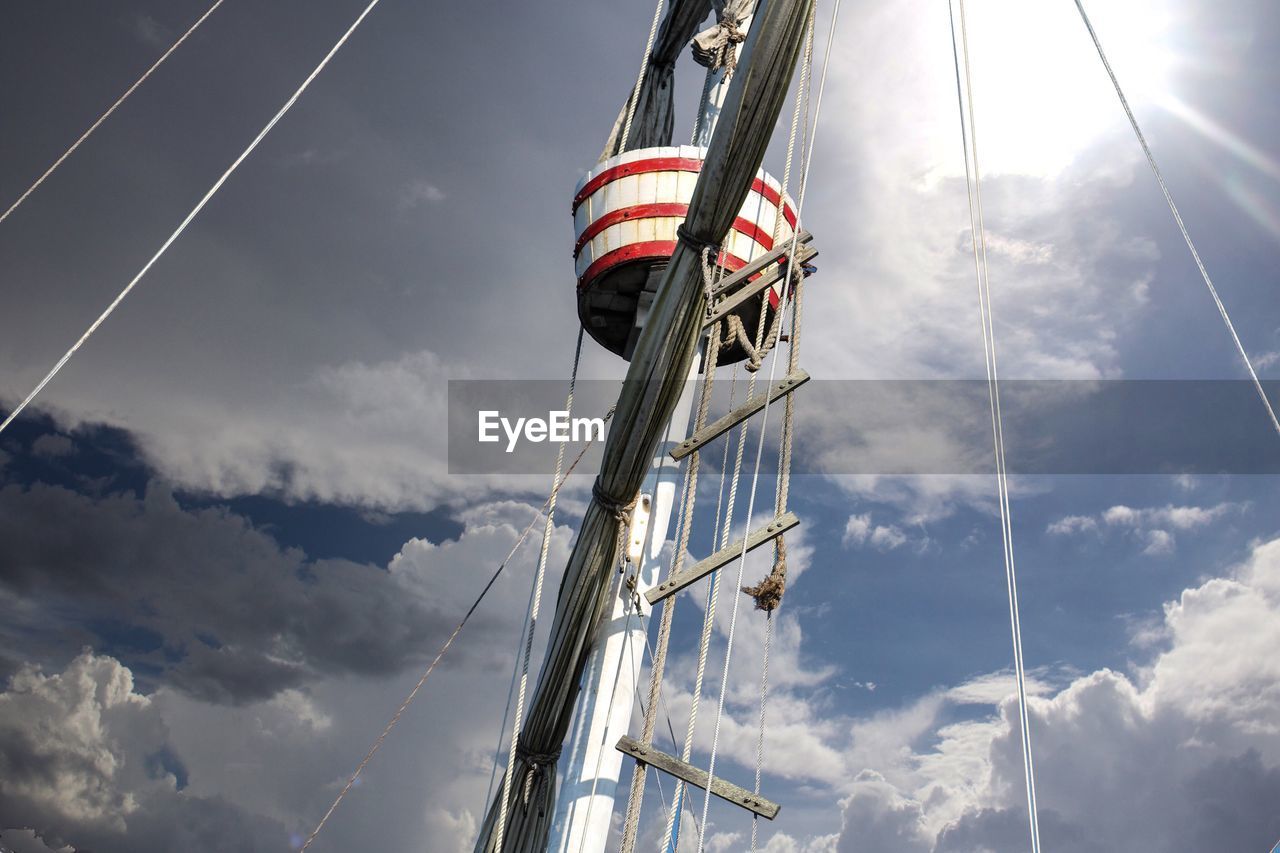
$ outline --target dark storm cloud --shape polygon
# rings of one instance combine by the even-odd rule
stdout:
[[[185,510],[163,485],[153,484],[141,498],[127,493],[96,498],[40,483],[25,488],[14,484],[0,489],[0,588],[16,617],[4,632],[12,654],[47,641],[50,632],[64,631],[63,656],[78,643],[105,644],[161,681],[214,702],[244,702],[262,699],[326,673],[388,674],[420,659],[438,645],[455,608],[448,596],[438,597],[409,570],[392,570],[345,560],[311,560],[299,549],[282,549],[270,535],[223,508]]]

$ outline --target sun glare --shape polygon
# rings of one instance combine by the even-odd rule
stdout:
[[[1123,127],[1123,113],[1074,4],[1065,0],[970,0],[966,3],[970,51],[982,168],[987,173],[1051,175],[1064,169],[1083,149],[1109,127]],[[1168,85],[1173,57],[1166,40],[1169,25],[1168,0],[1107,0],[1085,5],[1122,85],[1134,109],[1160,97]]]

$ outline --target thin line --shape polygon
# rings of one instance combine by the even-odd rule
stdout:
[[[590,438],[568,468],[542,506],[524,530],[507,556],[495,571],[420,679],[399,707],[387,725],[357,767],[317,825],[300,849],[300,853],[309,847],[361,774],[425,683],[435,668],[487,594],[535,525],[551,504],[553,498],[595,440]],[[608,420],[614,414],[611,409],[604,418]]]
[[[976,123],[964,0],[960,0],[960,31],[964,56],[964,94],[960,93],[960,64],[955,42],[955,24],[953,6],[949,3],[962,135],[964,145],[967,194],[970,211],[971,237],[977,281],[985,363],[988,385],[996,469],[1003,555],[1005,566],[1019,712],[1020,742],[1023,754],[1029,825],[1033,853],[1040,853],[1040,843],[1032,752],[1027,704],[1010,507],[993,321],[977,141]],[[968,128],[965,124],[965,94],[968,102]],[[972,172],[970,168],[970,152],[972,156]]]
[[[1174,201],[1152,152],[1100,42],[1099,38],[1080,0],[1074,1],[1133,130],[1184,240],[1189,249],[1213,300],[1250,375],[1257,393],[1265,407],[1275,430],[1280,434],[1280,422],[1239,337],[1232,321],[1214,285]]]
[[[381,0],[371,0],[347,30],[280,109],[219,178],[143,267],[27,396],[0,424],[1,434],[54,377],[104,321],[109,317],[134,287],[184,231],[242,162],[247,158],[294,104],[368,15]]]
[[[732,648],[741,596],[735,595],[727,638],[723,672],[707,772],[707,781],[702,814],[702,825],[707,826],[720,729],[725,703]],[[801,219],[827,75],[841,0],[835,0],[829,29],[828,42],[825,48],[823,66],[816,99],[809,148],[802,171],[796,208],[796,234],[801,231]],[[767,428],[770,399],[767,395],[761,413],[761,424],[751,489],[749,495],[745,523],[748,530],[754,507]],[[740,588],[744,574],[747,550],[745,537],[744,546],[738,560],[738,575],[735,588]],[[788,276],[793,274],[799,241],[793,240],[787,271]],[[778,310],[785,318],[791,287],[784,287]],[[773,381],[779,359],[775,349],[770,362],[770,386]],[[700,832],[697,853],[703,853],[705,839]]]
[[[154,64],[115,101],[48,169],[0,215],[1,224],[86,140],[140,85],[148,79],[189,36],[225,1],[217,0],[202,16],[156,60]]]

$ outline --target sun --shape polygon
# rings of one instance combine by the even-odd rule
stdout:
[[[1125,126],[1123,113],[1074,3],[1069,0],[965,0],[982,170],[989,174],[1053,175],[1063,170],[1087,146],[1108,130]],[[1085,5],[1122,86],[1135,111],[1160,99],[1169,87],[1174,58],[1168,39],[1171,0],[1095,0]]]

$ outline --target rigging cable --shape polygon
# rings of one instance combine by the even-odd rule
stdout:
[[[0,223],[4,222],[25,200],[51,176],[56,169],[88,139],[107,118],[169,58],[204,22],[225,0],[216,0],[192,26],[170,46],[88,129],[31,184],[0,216]]]
[[[668,650],[676,596],[664,598],[660,617],[656,649],[651,657],[648,711],[643,718],[641,743],[651,744],[656,721],[655,709],[659,703]],[[678,525],[670,575],[680,571],[687,553],[697,492],[697,485],[701,454],[695,450],[690,456],[684,472]],[[647,780],[647,764],[635,762],[622,831],[621,853],[634,853],[645,784]],[[703,376],[692,434],[705,427],[710,406],[715,371],[719,354],[719,323],[712,327],[711,337],[704,341],[704,357]],[[702,262],[705,287],[711,283],[707,257],[709,250],[704,248]]]
[[[368,4],[335,44],[283,105],[216,181],[141,269],[36,386],[9,414],[0,425],[1,434],[57,374],[96,330],[114,311],[135,286],[185,230],[241,164],[254,150],[297,101],[364,20],[381,0],[371,0]]]
[[[989,394],[1003,550],[1018,701],[1020,741],[1023,759],[1032,853],[1041,852],[986,245],[965,1],[959,0],[961,49],[956,49],[953,5],[949,2],[972,241]],[[961,90],[960,54],[964,54],[964,87]]]
[[[1081,0],[1074,1],[1131,126],[1182,236],[1198,268],[1202,278],[1235,345],[1251,378],[1256,391],[1266,409],[1274,429],[1280,434],[1280,422],[1230,318],[1229,314],[1214,285],[1167,186],[1144,134],[1139,125]]]
[[[306,851],[358,779],[374,755],[379,749],[460,633],[538,521],[552,504],[560,488],[596,440],[592,437],[587,440],[582,449],[565,471],[558,483],[539,510],[517,539],[510,552],[497,568],[422,676],[404,700],[350,777],[320,821],[301,847],[299,853]],[[603,415],[607,422],[615,414],[612,408]]]
[[[539,614],[551,538],[554,528],[554,515],[557,495],[563,480],[562,470],[566,443],[560,442],[558,446],[552,488],[547,501],[547,513],[533,586],[532,599],[523,628],[525,642],[507,763],[508,772],[504,773],[501,802],[496,833],[495,850],[502,850],[510,794],[512,773],[515,763],[523,717],[533,643]],[[566,419],[571,416],[585,328],[579,326],[565,407]]]
[[[796,233],[800,233],[803,208],[814,147],[812,141],[816,136],[841,0],[834,0],[823,64],[814,109],[812,134],[802,170],[796,209]],[[726,699],[730,661],[740,601],[740,597],[735,595],[726,642],[726,653],[707,773],[707,786],[703,804],[702,825],[707,825],[721,723]],[[748,533],[755,502],[766,434],[771,395],[766,395],[761,412],[761,425],[751,489],[745,518]],[[749,536],[744,535],[742,550],[738,558],[738,578],[735,588],[741,588],[748,548]],[[779,317],[785,316],[789,304],[790,288],[784,287],[778,309]],[[794,270],[799,241],[793,239],[787,269]],[[770,361],[770,377],[767,387],[772,387],[779,359],[776,351]],[[705,839],[700,835],[696,853],[703,853]]]
[[[657,2],[640,69],[628,106],[628,110],[621,138],[619,142],[619,151],[627,150],[630,132],[644,80],[647,73],[665,0],[657,0]]]

